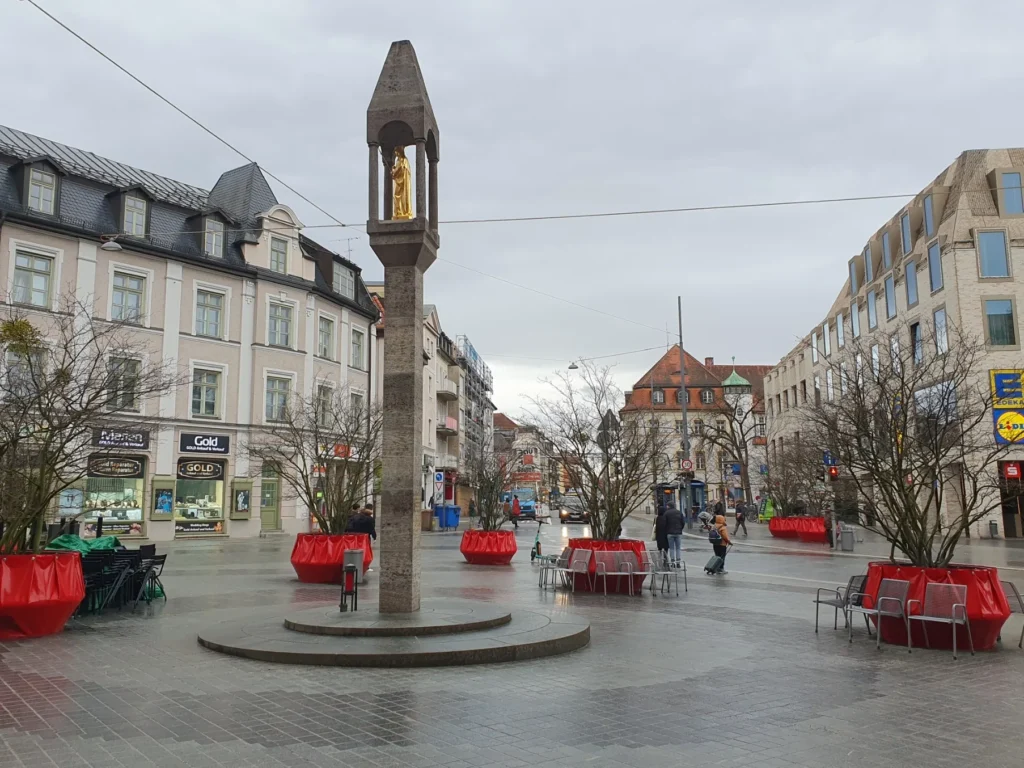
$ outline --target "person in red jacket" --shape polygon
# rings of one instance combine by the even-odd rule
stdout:
[[[515,529],[518,530],[518,520],[521,514],[521,507],[520,502],[517,495],[514,495],[512,505],[512,520],[514,524]]]

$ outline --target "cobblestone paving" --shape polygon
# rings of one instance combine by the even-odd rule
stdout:
[[[337,598],[332,587],[299,585],[288,564],[291,539],[171,544],[164,580],[172,599],[142,611],[83,619],[55,638],[0,645],[0,766],[351,766],[690,766],[1019,766],[1024,740],[1019,714],[1024,658],[1015,645],[953,662],[949,654],[884,647],[878,653],[861,628],[852,646],[830,628],[814,635],[811,599],[816,580],[842,582],[863,567],[863,559],[737,549],[729,556],[730,575],[711,579],[699,573],[708,545],[689,539],[690,592],[677,598],[541,594],[527,556],[535,529],[522,525],[516,564],[508,569],[473,568],[460,563],[457,534],[424,537],[424,594],[490,600],[534,610],[565,605],[592,621],[592,645],[571,655],[517,664],[432,670],[351,670],[270,665],[214,654],[195,643],[198,629],[220,620],[275,614]],[[567,531],[545,527],[544,538],[553,550]],[[1020,633],[1016,616],[1006,634]],[[367,597],[375,597],[372,571]]]

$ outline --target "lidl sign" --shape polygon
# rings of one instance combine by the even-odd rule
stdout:
[[[1016,443],[1024,440],[1024,410],[1016,410],[996,409],[992,412],[995,430],[995,439],[998,444]]]

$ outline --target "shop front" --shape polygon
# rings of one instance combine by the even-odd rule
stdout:
[[[225,461],[205,458],[179,458],[175,480],[173,514],[175,536],[225,534]]]
[[[144,507],[146,461],[145,457],[93,455],[88,460],[85,487],[82,497],[82,536],[88,538],[96,537],[102,518],[102,535],[113,535],[119,537],[144,536]]]

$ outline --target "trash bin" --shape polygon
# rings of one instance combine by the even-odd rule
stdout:
[[[999,538],[999,529],[998,522],[994,520],[989,520],[989,528],[990,538],[994,539]]]
[[[851,528],[844,527],[841,532],[840,539],[841,550],[844,552],[853,552],[855,547],[855,531]]]
[[[423,509],[421,512],[421,531],[428,532],[433,531],[433,521],[434,515],[431,509]]]
[[[344,571],[346,566],[353,565],[356,567],[356,573],[358,578],[363,579],[363,569],[364,551],[361,549],[345,549],[343,556],[343,562],[342,566]],[[351,585],[345,584],[346,590]]]

